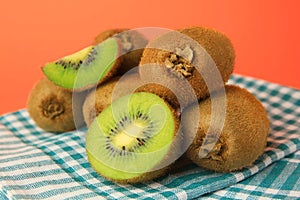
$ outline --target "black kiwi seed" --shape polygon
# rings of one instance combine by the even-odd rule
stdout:
[[[124,125],[122,121],[120,121],[119,124],[120,126],[124,127]]]
[[[60,65],[65,69],[69,67],[74,68],[72,69],[78,70],[80,66],[82,63],[81,59],[79,62],[80,63],[76,63],[71,61],[65,62],[64,60],[60,60],[56,62],[55,63],[55,64]]]

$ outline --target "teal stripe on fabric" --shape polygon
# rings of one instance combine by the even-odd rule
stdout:
[[[27,184],[20,185],[22,184],[16,185],[12,185],[6,190],[16,190],[14,191],[21,190],[29,190],[35,188],[39,188],[48,185],[59,185],[63,183],[65,184],[68,183],[72,183],[74,180],[71,178],[63,178],[59,179],[53,180],[42,181],[38,181],[33,183]]]
[[[44,176],[48,176],[56,174],[62,173],[62,170],[60,169],[55,169],[53,170],[45,170],[34,172],[26,173],[18,175],[20,176],[10,175],[2,176],[1,179],[4,180],[25,180],[30,179],[35,177]]]
[[[6,196],[5,192],[4,192],[0,190],[0,199],[3,200],[8,200],[10,199]]]
[[[296,189],[294,190],[300,189],[296,187],[298,186],[299,188],[300,182],[299,183],[300,179],[300,177],[299,179],[300,173],[300,165],[298,164],[299,165],[294,164],[293,168],[295,169],[290,169],[289,172],[291,173],[286,180],[282,185],[281,189],[286,190],[292,190]],[[298,172],[298,179],[297,177],[293,177],[296,175],[292,172]],[[285,164],[288,165],[288,163]],[[300,193],[300,190],[299,191]]]
[[[53,163],[53,161],[45,160],[41,160],[39,161],[27,163],[18,164],[11,166],[3,166],[5,167],[0,166],[0,172],[6,172],[8,171],[13,172],[13,171],[25,169],[35,167],[39,167],[43,166],[44,167],[48,165],[52,165]]]
[[[275,180],[280,174],[284,169],[286,167],[285,164],[283,164],[279,165],[273,166],[272,170],[267,174],[266,175],[267,178],[261,181],[260,185],[259,185],[260,187],[269,188]]]
[[[28,149],[19,150],[12,152],[6,151],[2,151],[2,153],[0,153],[0,156],[6,156],[10,155],[10,156],[14,155],[18,155],[22,154],[23,156],[23,153],[30,153],[31,151],[35,151],[35,149],[29,147]],[[3,153],[4,152],[6,153]]]
[[[8,158],[1,159],[0,157],[1,164],[2,163],[13,161],[21,160],[25,160],[32,157],[38,157],[46,155],[43,152],[35,153],[32,154],[31,152],[25,152],[25,154],[20,156],[16,156],[18,155]]]
[[[29,147],[27,146],[22,145],[24,144],[18,145],[12,145],[15,143],[10,143],[12,146],[13,147],[8,147],[0,148],[0,151],[4,151],[19,150],[26,149]],[[7,145],[9,143],[6,144],[4,145]]]
[[[57,196],[57,198],[59,198],[59,194],[64,193],[67,189],[70,193],[71,192],[75,190],[79,190],[80,188],[80,186],[76,186],[78,187],[68,188],[63,188],[51,190],[46,191],[38,193],[39,194],[29,195],[24,195],[22,194],[14,195],[14,198],[19,199],[35,199],[48,198],[52,197]]]
[[[0,145],[10,145],[23,144],[21,141],[11,141],[1,142],[0,140]]]
[[[105,197],[100,196],[102,197],[100,198],[99,195],[93,192],[89,192],[91,193],[87,193],[79,195],[73,196],[74,197],[68,199],[72,200],[70,199],[76,199],[80,200],[89,199],[96,197],[97,200],[101,200],[101,199],[105,200],[109,199]]]
[[[4,134],[3,133],[0,135],[0,139],[4,140],[5,139],[12,138],[17,139],[13,136],[15,135],[9,134],[10,135]],[[0,129],[0,132],[4,132],[4,133],[8,130],[6,129]]]

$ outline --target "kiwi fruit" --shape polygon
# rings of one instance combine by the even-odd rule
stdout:
[[[101,112],[92,123],[88,129],[86,140],[86,150],[89,162],[96,172],[112,181],[125,184],[143,182],[151,180],[165,174],[181,152],[180,145],[183,136],[179,130],[179,119],[175,113],[175,110],[166,102],[155,94],[142,92],[139,92],[123,96],[119,98]]]
[[[141,81],[138,73],[131,73],[125,75],[121,78],[120,76],[115,77],[108,81],[103,84],[99,85],[96,89],[91,91],[88,95],[83,105],[83,113],[85,122],[88,127],[89,127],[93,120],[107,107],[112,103],[113,99],[113,94],[115,95],[114,98],[117,99],[117,98],[133,92],[140,84],[141,86]],[[114,87],[118,84],[118,88]]]
[[[151,80],[157,84],[151,87],[156,88],[158,84],[163,86],[154,93],[162,97],[170,99],[172,105],[179,106],[178,98],[184,100],[181,106],[185,107],[193,101],[191,97],[195,95],[197,99],[202,99],[208,96],[210,92],[215,91],[222,87],[228,80],[233,70],[235,57],[234,49],[229,38],[222,33],[213,29],[204,27],[191,27],[174,31],[170,31],[160,35],[148,43],[143,53],[140,63],[139,71],[140,75],[143,80]],[[192,92],[187,92],[187,85],[190,85]],[[171,89],[173,92],[167,91]]]
[[[111,95],[112,97],[112,92],[116,83],[117,83],[120,77],[114,77],[114,78],[107,82],[98,86],[96,89],[91,91],[84,102],[83,107],[83,113],[85,122],[88,127],[89,127],[92,122],[103,110],[105,108],[111,104],[112,102]]]
[[[140,33],[136,30],[122,29],[110,29],[102,32],[95,38],[95,43],[98,44],[104,41],[109,38],[113,37],[118,38],[123,47],[122,50],[122,61],[120,69],[119,67],[117,73],[118,75],[122,75],[131,69],[138,66],[144,49],[148,42],[148,40]]]
[[[210,127],[215,119],[212,119],[211,110],[211,98],[207,98],[199,103],[195,103],[186,108],[182,113],[183,121],[183,132],[185,137],[185,141],[193,141],[186,152],[186,156],[199,166],[211,170],[219,172],[229,172],[241,169],[251,165],[264,151],[266,145],[270,124],[267,113],[260,101],[255,98],[250,92],[237,86],[231,85],[226,85],[225,89],[226,93],[226,111],[224,124],[220,134],[214,132],[214,127]],[[200,115],[200,119],[197,123],[192,119],[196,115]],[[216,98],[224,98],[223,94],[219,96],[217,93]],[[198,106],[199,108],[198,113],[193,112]],[[209,133],[209,127],[211,131]]]
[[[170,174],[174,174],[182,172],[186,170],[186,168],[190,166],[191,165],[193,165],[193,163],[189,158],[188,159],[184,153],[180,158],[175,161],[170,167],[168,173]]]
[[[79,93],[75,95],[70,91],[66,89],[60,87],[56,85],[50,81],[46,78],[43,78],[39,81],[38,81],[31,91],[29,98],[27,102],[27,109],[31,118],[35,121],[36,125],[46,131],[55,132],[64,132],[73,130],[80,127],[84,125],[83,115],[82,110],[82,105],[85,98],[86,93]]]
[[[105,30],[100,33],[95,37],[94,42],[96,44],[98,44],[111,37],[115,35],[124,31],[125,31],[129,30],[124,28],[122,29],[111,29]]]
[[[70,90],[79,91],[83,91],[91,88],[107,80],[111,77],[116,73],[117,69],[120,65],[121,60],[120,56],[122,49],[119,42],[115,38],[110,38],[97,45],[93,45],[85,48],[73,54],[64,57],[56,61],[47,63],[41,68],[46,77],[54,83],[59,86]]]

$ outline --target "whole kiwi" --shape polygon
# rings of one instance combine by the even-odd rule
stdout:
[[[209,98],[191,105],[184,110],[182,114],[183,118],[183,130],[185,138],[185,141],[193,141],[186,153],[187,157],[200,166],[207,169],[219,172],[229,172],[249,166],[263,153],[266,145],[270,124],[267,113],[260,101],[256,99],[253,95],[246,90],[234,85],[226,85],[225,89],[226,93],[226,107],[225,122],[222,130],[219,136],[213,132],[209,133],[208,131],[209,127],[214,129],[211,124],[214,119],[211,119],[211,99]],[[198,105],[200,118],[199,122],[192,121],[195,115],[194,110]],[[207,140],[204,146],[204,138],[208,139]],[[225,98],[221,96],[217,96],[216,98]]]
[[[152,88],[162,84],[164,86],[152,91],[156,94],[171,101],[170,103],[178,108],[179,104],[178,97],[184,101],[180,103],[184,107],[194,101],[193,95],[198,99],[206,98],[210,93],[222,87],[228,80],[234,68],[235,53],[231,42],[227,36],[220,32],[210,28],[202,27],[191,27],[165,33],[150,41],[143,52],[140,63],[139,72],[142,79],[147,80],[152,80],[155,84]],[[187,92],[187,84],[192,88],[191,92]]]
[[[117,98],[130,93],[134,92],[136,88],[138,88],[141,84],[141,80],[138,73],[131,73],[123,76],[123,79],[119,76],[115,77],[107,82],[103,84],[102,84],[88,94],[84,102],[83,107],[83,114],[86,125],[89,127],[92,122],[96,117],[100,113],[108,106],[111,104],[114,99],[112,98]],[[114,88],[118,84],[119,88]],[[112,96],[115,95],[114,97]]]
[[[138,66],[144,49],[148,42],[148,40],[140,33],[136,30],[132,30],[123,28],[125,29],[109,29],[102,32],[95,38],[95,43],[98,44],[111,37],[115,37],[118,38],[123,46],[123,53],[121,67],[117,70],[117,75],[121,75],[125,73],[131,69]]]
[[[29,97],[27,104],[27,109],[31,117],[39,127],[46,131],[55,132],[64,132],[73,130],[80,127],[84,125],[82,110],[82,105],[85,98],[85,93],[73,94],[70,90],[62,88],[56,85],[50,81],[46,78],[42,78],[42,79],[38,81],[31,91]]]

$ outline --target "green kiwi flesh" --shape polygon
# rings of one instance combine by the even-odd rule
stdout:
[[[116,100],[108,107],[101,112],[89,127],[86,139],[86,150],[90,164],[98,173],[107,178],[116,182],[123,183],[131,183],[148,181],[161,175],[166,172],[167,167],[156,168],[171,152],[173,141],[177,132],[178,126],[178,120],[174,114],[174,110],[162,99],[155,95],[150,93],[142,92],[124,96]]]
[[[39,127],[46,131],[55,132],[64,132],[73,130],[80,127],[84,125],[82,110],[82,105],[85,98],[85,94],[83,92],[75,96],[78,98],[73,98],[73,93],[70,91],[63,88],[59,87],[50,81],[46,78],[43,78],[34,86],[29,96],[27,104],[27,109],[31,117]]]
[[[220,172],[228,172],[238,170],[251,165],[264,151],[266,145],[270,124],[267,113],[260,101],[256,99],[253,95],[246,90],[236,86],[230,85],[226,85],[226,109],[225,122],[219,138],[212,133],[207,132],[213,119],[211,119],[211,99],[209,98],[194,104],[185,109],[182,114],[183,124],[183,132],[185,137],[185,141],[190,141],[192,136],[192,143],[186,153],[187,157],[200,166],[207,169]],[[200,118],[196,134],[194,132],[196,127],[193,121],[193,111],[198,105]],[[209,142],[204,145],[203,144],[205,136]],[[206,156],[203,152],[207,153]]]
[[[106,80],[114,74],[115,68],[117,68],[119,64],[118,58],[120,51],[119,45],[116,39],[111,38],[97,45],[87,47],[71,55],[66,56],[56,61],[48,63],[41,68],[46,77],[57,85],[68,89],[83,90],[95,85]]]

